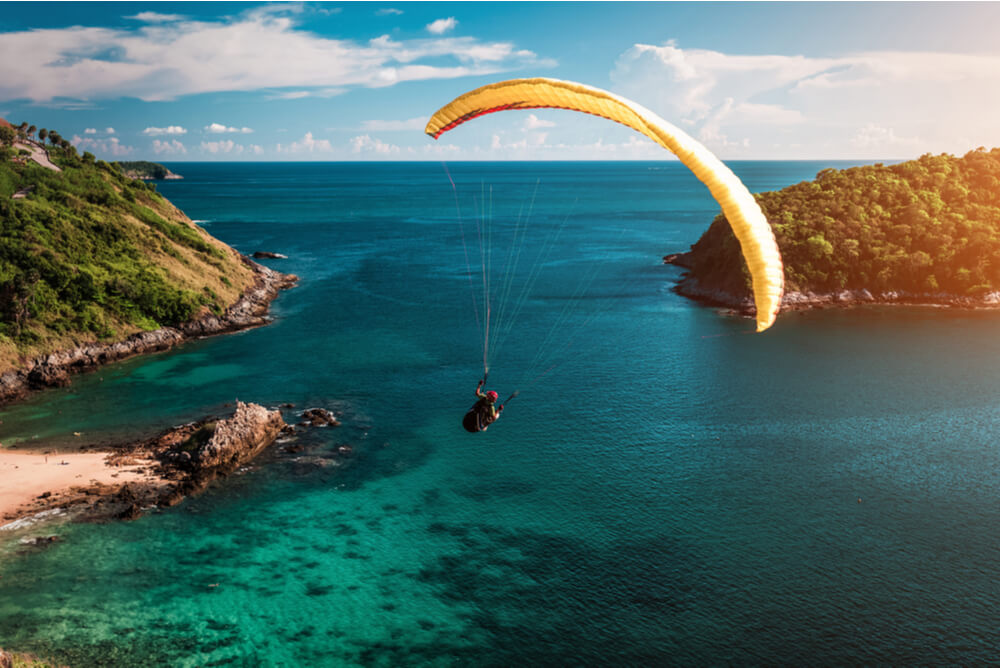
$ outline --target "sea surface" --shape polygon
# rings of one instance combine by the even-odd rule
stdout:
[[[181,422],[231,410],[235,399],[283,408],[288,423],[304,408],[324,406],[343,418],[343,427],[301,431],[296,454],[278,444],[247,469],[171,509],[152,511],[137,521],[99,525],[58,525],[0,537],[0,645],[84,666],[984,665],[1000,655],[1000,312],[896,307],[786,313],[765,334],[753,334],[754,322],[694,303],[670,291],[682,271],[660,262],[665,253],[687,250],[719,212],[708,191],[677,162],[623,163],[170,164],[185,180],[157,184],[160,191],[212,234],[247,254],[261,249],[289,256],[264,263],[302,279],[273,303],[273,324],[109,366],[0,411],[0,441],[53,444],[144,436]],[[731,167],[754,192],[807,180],[836,162],[735,162]],[[484,370],[484,352],[491,366],[487,386],[510,398],[502,418],[483,433],[466,434],[460,423]],[[27,548],[19,538],[56,532],[62,540],[45,549]]]

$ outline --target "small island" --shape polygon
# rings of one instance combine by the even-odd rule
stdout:
[[[124,175],[130,178],[142,180],[176,180],[183,179],[183,176],[174,173],[165,166],[158,163],[147,161],[119,161],[118,164]]]
[[[775,234],[784,265],[786,286],[782,310],[871,303],[928,304],[971,307],[1000,305],[1000,150],[979,148],[961,157],[925,154],[918,159],[887,166],[882,164],[820,171],[815,180],[755,195]],[[666,256],[663,261],[689,270],[674,289],[684,296],[753,313],[749,276],[737,242],[725,217],[719,215],[690,251]]]

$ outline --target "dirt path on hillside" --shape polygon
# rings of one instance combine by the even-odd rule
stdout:
[[[58,172],[62,170],[49,160],[47,152],[39,145],[32,142],[27,143],[23,142],[15,142],[14,147],[29,150],[31,159],[41,166]]]

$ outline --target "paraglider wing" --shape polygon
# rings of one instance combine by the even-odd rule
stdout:
[[[435,138],[465,122],[486,114],[511,109],[557,108],[584,112],[618,122],[643,134],[675,154],[708,188],[721,207],[739,242],[751,276],[756,309],[757,331],[763,331],[772,325],[779,309],[784,285],[783,265],[773,232],[753,196],[731,170],[696,140],[644,107],[609,92],[577,83],[544,78],[510,80],[484,86],[460,96],[434,114],[425,128],[426,133]]]

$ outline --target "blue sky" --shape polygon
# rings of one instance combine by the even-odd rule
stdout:
[[[1000,3],[572,3],[169,3],[12,3],[4,3],[0,15],[0,117],[56,130],[102,158],[173,161],[222,160],[650,159],[663,157],[664,151],[631,131],[602,120],[560,111],[507,112],[475,120],[434,141],[421,133],[428,116],[457,95],[487,83],[516,77],[543,76],[572,80],[612,91],[645,105],[701,141],[724,159],[890,159],[1000,145],[1000,43],[993,34],[1000,23]]]

